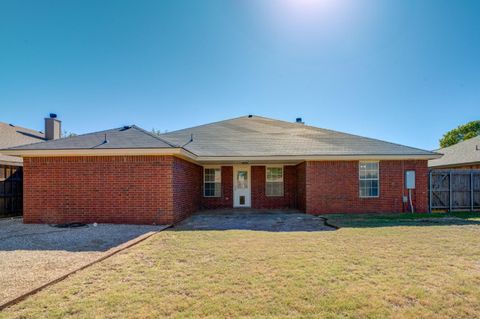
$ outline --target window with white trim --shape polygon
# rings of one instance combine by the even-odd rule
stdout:
[[[283,167],[266,167],[266,195],[269,196],[283,196],[284,194],[284,188]]]
[[[204,197],[221,197],[221,169],[219,168],[204,168]]]
[[[361,198],[372,198],[379,197],[379,162],[359,162],[359,194]]]

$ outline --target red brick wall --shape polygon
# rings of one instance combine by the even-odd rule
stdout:
[[[163,224],[176,222],[200,208],[228,208],[233,206],[233,166],[222,166],[222,198],[205,198],[202,193],[203,181],[203,171],[202,167],[172,156],[108,156],[103,157],[41,157],[24,159],[24,221],[28,223],[62,223],[76,221],[83,222],[149,224]],[[424,212],[428,210],[427,195],[428,172],[427,161],[380,161],[380,197],[372,199],[359,199],[358,180],[358,161],[323,161],[302,163],[296,166],[285,166],[284,180],[285,188],[283,197],[266,197],[265,192],[265,166],[252,166],[252,208],[289,208],[296,207],[312,214],[328,213],[401,212],[406,208],[402,202],[404,179],[404,170],[416,169],[416,189],[414,193],[414,204],[417,211]]]
[[[175,157],[173,160],[173,193],[174,215],[175,222],[187,217],[200,209],[202,190],[202,176],[203,168],[200,166]]]
[[[403,192],[408,193],[404,188],[404,170],[416,170],[416,188],[413,192],[414,206],[417,212],[426,212],[428,208],[427,198],[428,182],[428,172],[427,161],[380,161],[380,198],[359,198],[358,161],[314,161],[306,163],[306,212],[312,214],[335,213],[356,213],[379,212],[403,212],[406,208],[402,201]]]
[[[203,197],[203,167],[201,178],[202,188],[200,192],[201,199],[201,207],[204,209],[233,208],[233,166],[221,166],[221,178],[222,188],[221,197]]]
[[[107,156],[103,157],[54,157],[24,158],[24,223],[62,223],[75,221],[82,222],[149,224],[160,224],[173,223],[185,215],[179,212],[184,209],[187,213],[192,212],[199,200],[186,195],[189,191],[181,191],[185,184],[185,177],[179,173],[184,166],[193,171],[192,165],[172,156]],[[173,174],[181,178],[175,186],[177,190],[173,192]],[[182,201],[193,201],[187,204]]]
[[[296,179],[296,168],[293,166],[284,166],[284,196],[280,197],[266,196],[266,166],[251,166],[251,176],[252,208],[280,209],[281,208],[296,208],[296,188],[297,184]]]

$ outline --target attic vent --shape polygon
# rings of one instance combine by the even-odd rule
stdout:
[[[131,128],[131,126],[126,125],[122,128],[127,129]]]
[[[303,124],[305,123],[303,122],[301,117],[297,117],[299,118],[296,118],[296,123]]]
[[[10,125],[9,126],[14,127],[16,126],[12,124],[8,124]]]
[[[248,118],[252,118],[254,116],[250,114],[249,113]]]

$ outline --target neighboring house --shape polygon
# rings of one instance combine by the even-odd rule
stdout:
[[[432,169],[480,169],[480,136],[478,136],[458,143],[449,147],[443,148],[435,151],[443,155],[441,158],[430,160],[428,165]]]
[[[310,214],[339,213],[399,212],[406,211],[404,177],[407,170],[416,171],[416,187],[413,191],[413,202],[417,212],[426,212],[428,208],[427,200],[428,160],[440,157],[436,153],[382,141],[305,125],[300,121],[292,123],[250,115],[164,134],[157,136],[134,125],[10,149],[5,153],[24,157],[24,221],[28,223],[100,222],[105,223],[167,224],[176,222],[200,209],[250,207],[256,209],[298,209]]]
[[[22,210],[22,171],[23,161],[21,157],[8,155],[0,153],[0,216],[21,214]],[[47,140],[44,133],[10,124],[0,122],[0,149],[4,149],[16,146],[41,142]],[[47,133],[48,139],[58,138],[60,134],[60,121],[53,118],[45,119],[45,126]]]

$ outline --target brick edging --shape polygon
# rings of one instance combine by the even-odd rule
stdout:
[[[65,279],[75,273],[89,267],[110,257],[135,245],[164,230],[172,226],[171,225],[167,225],[157,231],[151,231],[138,237],[124,243],[116,247],[110,251],[96,259],[69,272],[27,292],[19,296],[0,305],[0,311],[6,308],[14,305],[25,299],[30,296],[35,294],[48,287]]]

